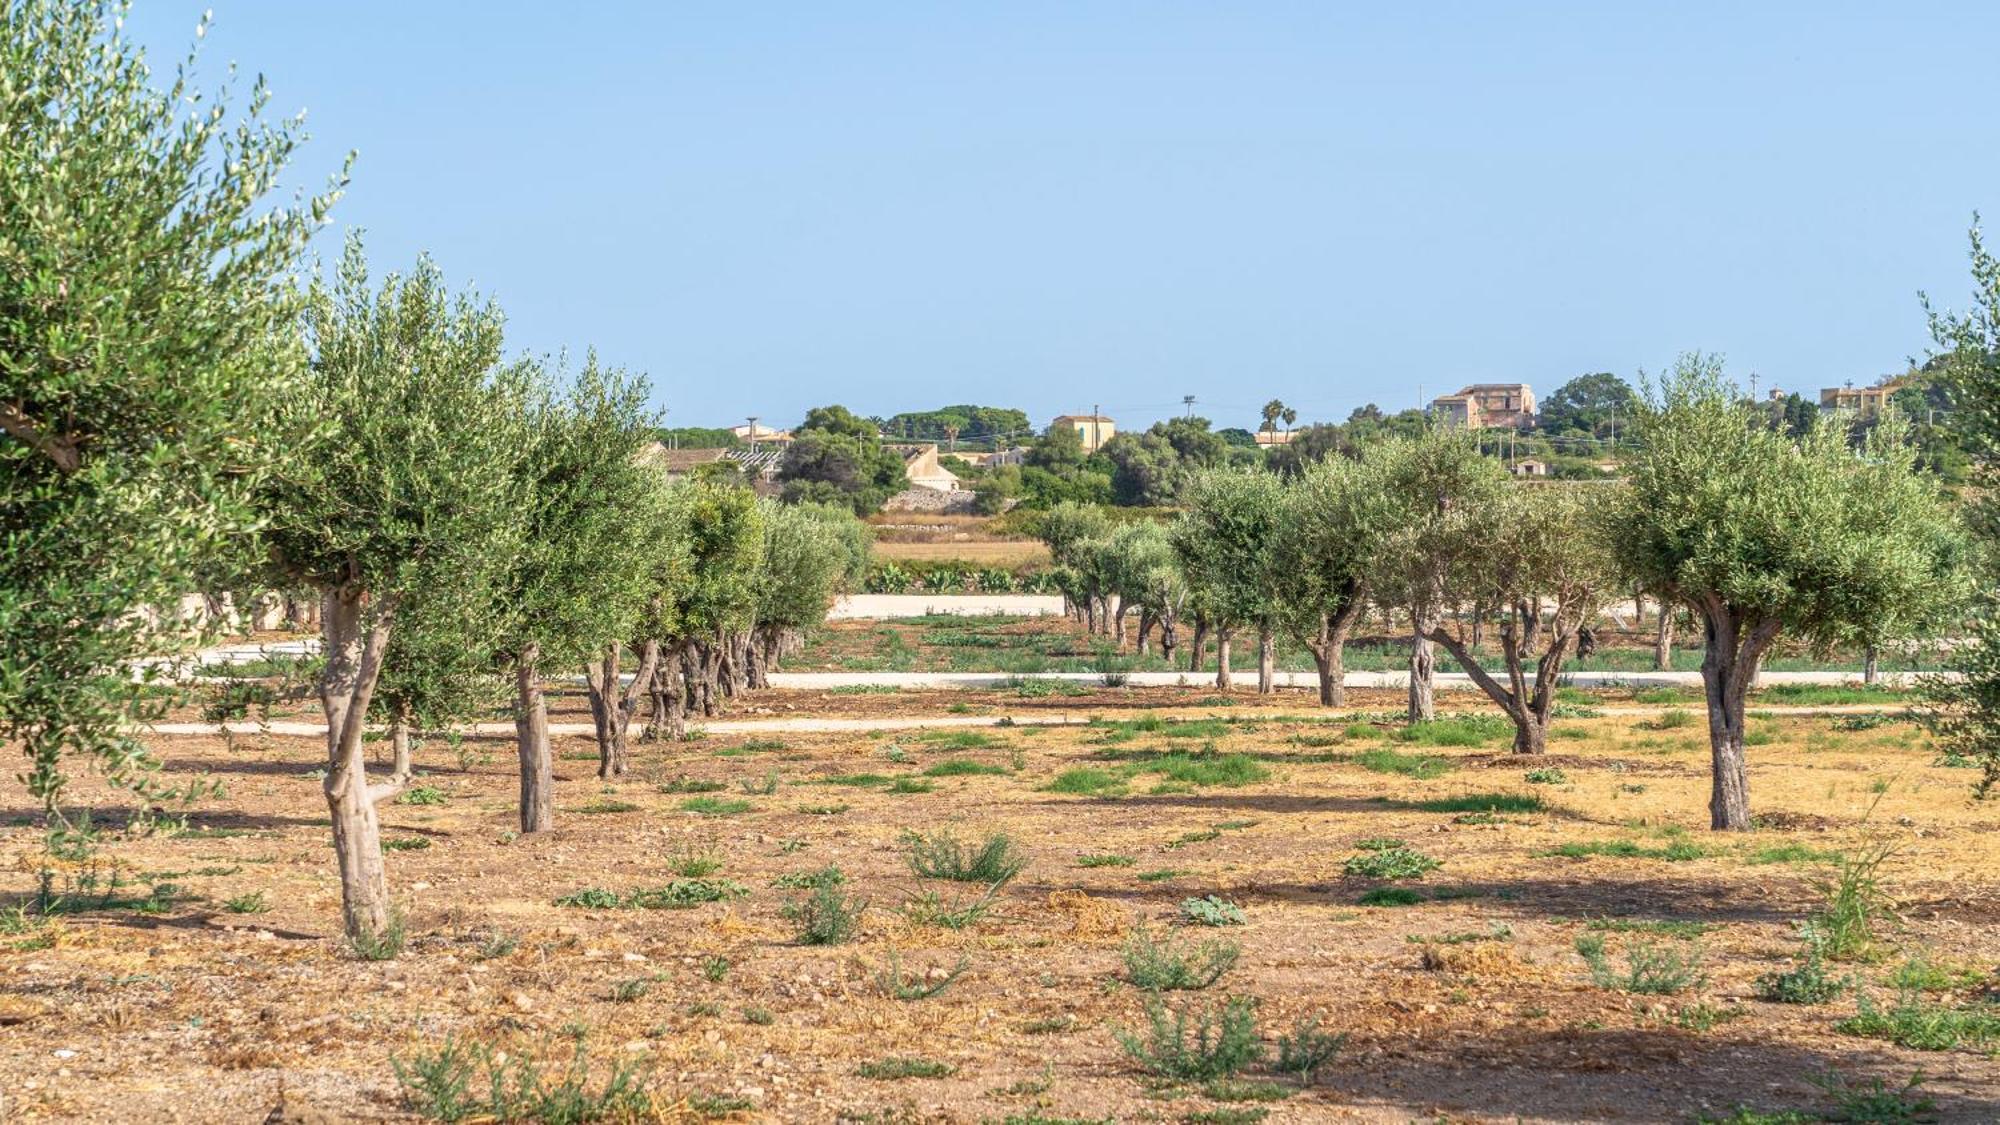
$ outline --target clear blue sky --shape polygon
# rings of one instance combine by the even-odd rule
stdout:
[[[227,61],[270,78],[279,110],[307,109],[313,140],[297,165],[316,183],[351,147],[360,155],[336,223],[365,227],[377,266],[401,265],[428,249],[456,282],[473,281],[503,302],[517,349],[585,348],[649,374],[673,424],[730,424],[751,413],[782,424],[829,400],[875,415],[969,400],[1024,408],[1038,421],[1098,404],[1128,426],[1174,412],[1190,392],[1218,425],[1254,426],[1258,405],[1276,395],[1313,420],[1338,420],[1365,401],[1398,408],[1472,380],[1528,380],[1543,394],[1583,371],[1658,368],[1683,349],[1718,350],[1768,388],[1867,383],[1925,347],[1918,288],[1956,302],[1967,291],[1963,233],[1975,207],[2000,219],[2000,4],[1614,4],[1056,3],[944,4],[400,3],[218,0],[202,70],[217,79]],[[200,3],[138,0],[133,29],[163,68],[190,40]]]

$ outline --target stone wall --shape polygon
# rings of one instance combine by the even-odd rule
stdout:
[[[962,489],[948,491],[918,488],[912,488],[893,495],[884,503],[884,510],[949,514],[969,514],[973,512],[977,494],[970,490]]]

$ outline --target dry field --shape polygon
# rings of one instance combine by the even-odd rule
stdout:
[[[758,695],[760,713],[898,715],[1061,708],[1105,717],[1097,726],[722,738],[640,747],[631,778],[600,784],[587,739],[559,738],[559,830],[536,839],[515,836],[511,742],[477,739],[424,752],[421,802],[384,807],[391,879],[406,911],[409,945],[394,961],[360,961],[333,939],[338,903],[312,740],[252,736],[161,740],[172,771],[209,771],[226,786],[179,831],[130,840],[108,832],[92,858],[52,858],[17,782],[0,795],[0,895],[21,903],[48,870],[58,889],[117,872],[116,902],[51,919],[0,917],[0,1119],[258,1121],[282,1100],[292,1120],[419,1119],[395,1075],[452,1044],[482,1044],[558,1076],[580,1050],[595,1084],[626,1066],[646,1084],[650,1118],[806,1121],[1691,1121],[1737,1107],[1821,1111],[1838,1100],[1812,1080],[1899,1085],[1917,1070],[1944,1121],[2000,1119],[2000,1036],[1977,1032],[2000,953],[2000,845],[1991,811],[1966,801],[1967,771],[1937,767],[1912,726],[1850,715],[1764,717],[1755,723],[1752,792],[1765,828],[1725,840],[1705,834],[1706,750],[1699,720],[1674,711],[1569,719],[1533,781],[1487,720],[1448,722],[1406,741],[1386,722],[1200,703],[1202,692],[1105,692],[1062,701],[937,694]],[[1145,998],[1125,958],[1142,929],[1154,942],[1241,947],[1212,987],[1162,994],[1200,1010],[1249,996],[1265,1060],[1231,1081],[1159,1078],[1135,1062],[1115,1033],[1146,1028]],[[1839,858],[1893,845],[1879,876],[1896,907],[1867,956],[1825,964],[1844,987],[1825,1004],[1768,1003],[1757,979],[1790,968]],[[1027,866],[980,910],[981,887],[914,875],[907,833],[949,831],[973,845],[994,831],[1010,835]],[[852,941],[810,946],[784,911],[833,869],[862,912]],[[1310,1083],[1274,1069],[1277,1039],[1308,1018],[1347,1040]],[[1182,905],[1212,895],[1241,911],[1241,924],[1201,925]],[[1381,856],[1437,867],[1400,879],[1354,873]],[[1930,1046],[1950,1019],[1970,1037],[1950,1050],[1900,1046],[1862,1031]],[[1848,1024],[1865,996],[1880,1014],[1873,1025]],[[1598,973],[1578,950],[1605,943]],[[75,798],[117,802],[84,783]]]

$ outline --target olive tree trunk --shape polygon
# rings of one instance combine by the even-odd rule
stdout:
[[[625,774],[629,768],[628,731],[641,695],[653,691],[660,650],[658,640],[647,640],[640,645],[640,662],[629,684],[622,684],[619,666],[623,647],[616,642],[608,645],[599,659],[586,666],[586,681],[599,753],[599,778],[608,778]]]
[[[1232,652],[1232,629],[1220,627],[1217,631],[1217,667],[1214,684],[1217,689],[1227,693],[1233,689],[1233,680],[1231,664]]]
[[[1711,826],[1714,830],[1745,831],[1751,829],[1745,747],[1745,701],[1765,652],[1776,638],[1780,625],[1774,620],[1747,621],[1742,613],[1711,597],[1701,608],[1706,649],[1701,669],[1709,718],[1712,763]]]
[[[1863,678],[1863,683],[1867,685],[1874,685],[1878,683],[1880,678],[1879,663],[1879,648],[1872,644],[1866,647],[1864,655]]]
[[[1660,604],[1660,611],[1657,624],[1654,648],[1654,666],[1656,671],[1668,671],[1672,669],[1673,651],[1675,640],[1674,623],[1675,611],[1670,604],[1663,600]]]
[[[1344,648],[1352,631],[1362,618],[1366,603],[1357,582],[1351,586],[1338,611],[1332,614],[1321,614],[1316,635],[1299,637],[1300,641],[1313,654],[1319,683],[1319,701],[1322,706],[1335,707],[1345,705],[1344,670]]]
[[[527,833],[546,831],[553,827],[553,767],[545,697],[537,673],[539,647],[531,643],[515,659],[516,692],[516,723],[520,778],[519,808],[521,831]]]
[[[399,784],[406,783],[413,771],[412,753],[413,749],[412,718],[407,701],[397,703],[390,725],[390,737],[392,752],[391,778]]]
[[[1275,634],[1268,622],[1259,625],[1258,636],[1258,667],[1257,692],[1260,696],[1273,694],[1275,687]]]
[[[1189,672],[1196,673],[1201,672],[1210,625],[1205,617],[1197,615],[1194,622],[1189,648]]]
[[[1434,682],[1435,657],[1431,637],[1440,629],[1436,610],[1413,611],[1408,693],[1407,722],[1431,721],[1435,717]]]
[[[328,804],[342,892],[344,929],[351,940],[378,940],[392,928],[394,919],[386,882],[377,805],[402,789],[399,781],[371,785],[367,780],[364,741],[366,718],[390,635],[394,601],[386,599],[370,607],[366,592],[345,586],[326,591],[321,612],[325,665],[319,693],[327,725],[328,770],[322,786]]]

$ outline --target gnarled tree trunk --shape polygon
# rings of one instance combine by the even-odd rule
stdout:
[[[364,746],[366,717],[389,638],[394,602],[386,599],[370,608],[366,592],[350,587],[334,587],[325,592],[321,614],[325,663],[319,692],[327,724],[328,771],[322,786],[328,804],[341,886],[345,933],[352,939],[365,941],[382,938],[395,924],[383,864],[377,804],[400,790],[400,783],[368,784]]]
[[[523,834],[544,831],[553,828],[553,766],[545,699],[538,676],[539,647],[531,642],[517,656],[514,662],[517,692],[516,711],[517,747],[520,773],[519,820]]]
[[[1705,653],[1701,668],[1709,718],[1712,762],[1711,827],[1716,830],[1745,831],[1751,829],[1745,748],[1745,701],[1760,662],[1780,630],[1776,621],[1747,622],[1739,612],[1711,597],[1701,608],[1704,626]]]
[[[1330,615],[1322,614],[1316,635],[1299,638],[1314,656],[1319,683],[1319,701],[1324,707],[1344,706],[1344,646],[1353,629],[1363,616],[1366,603],[1359,583],[1354,583],[1349,588],[1339,611]]]
[[[1867,685],[1875,685],[1880,681],[1879,660],[1879,648],[1872,644],[1866,647],[1864,654],[1863,683]]]
[[[391,719],[390,736],[392,751],[391,778],[399,784],[407,782],[413,772],[412,753],[412,719],[407,702],[399,702]]]
[[[1413,614],[1413,631],[1410,650],[1407,720],[1412,723],[1431,720],[1435,718],[1434,685],[1435,658],[1432,645],[1432,634],[1438,631],[1438,619],[1435,611],[1425,610],[1420,616]]]
[[[1211,626],[1206,618],[1197,614],[1194,622],[1189,649],[1189,671],[1194,674],[1201,671],[1204,658],[1207,638]]]
[[[1217,629],[1217,667],[1214,686],[1221,691],[1228,692],[1233,689],[1233,671],[1231,667],[1233,629],[1225,627]]]
[[[1654,666],[1656,671],[1669,671],[1672,667],[1674,640],[1674,623],[1675,611],[1670,604],[1661,600],[1654,647]]]

